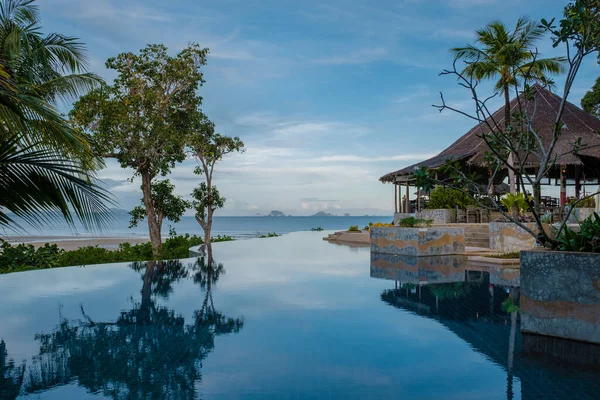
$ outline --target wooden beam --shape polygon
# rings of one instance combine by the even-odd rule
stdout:
[[[560,207],[564,207],[566,204],[566,165],[561,165],[560,168]]]
[[[410,191],[409,187],[409,183],[407,180],[406,185],[406,213],[410,213],[411,212],[410,201],[410,197],[409,193]]]
[[[394,207],[395,213],[398,213],[398,186],[395,182],[394,184]]]

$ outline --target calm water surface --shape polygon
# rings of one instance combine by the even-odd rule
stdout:
[[[518,275],[513,271],[492,274],[463,266],[434,267],[407,265],[384,257],[371,259],[369,249],[353,249],[324,242],[320,232],[303,232],[277,238],[218,243],[213,248],[218,265],[208,267],[201,258],[159,263],[118,264],[26,272],[0,276],[0,399],[75,399],[98,398],[129,399],[430,399],[598,399],[600,380],[597,370],[542,360],[522,353],[515,298],[518,293]]]

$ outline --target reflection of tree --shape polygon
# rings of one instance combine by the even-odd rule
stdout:
[[[84,320],[74,324],[64,320],[53,333],[36,335],[40,343],[40,354],[34,361],[29,379],[24,386],[24,392],[44,390],[57,385],[76,382],[93,393],[99,392],[114,399],[187,399],[196,397],[195,383],[201,379],[201,362],[214,349],[214,339],[216,335],[240,331],[242,325],[228,322],[241,320],[226,318],[216,311],[211,301],[213,319],[202,323],[186,324],[184,317],[165,307],[156,304],[155,296],[166,297],[172,292],[172,284],[188,276],[188,270],[179,261],[135,263],[130,267],[137,271],[143,271],[143,284],[141,292],[141,302],[136,302],[131,310],[122,311],[116,322],[97,322],[83,312]],[[213,271],[207,264],[204,274],[210,278],[211,286],[205,286],[208,298],[210,289],[224,270],[220,264],[221,272]],[[204,265],[199,259],[195,265]]]
[[[193,268],[195,272],[193,276],[194,282],[200,285],[201,288],[205,290],[205,297],[203,302],[201,308],[194,313],[195,323],[197,327],[208,329],[218,334],[237,333],[243,326],[243,319],[239,318],[234,319],[226,317],[215,309],[212,293],[213,286],[225,271],[221,263],[215,263],[212,257],[212,249],[209,243],[207,250],[207,257],[198,258]]]
[[[24,375],[25,367],[24,365],[15,365],[14,360],[6,358],[8,355],[5,342],[1,339],[0,344],[0,399],[15,399],[19,394]]]

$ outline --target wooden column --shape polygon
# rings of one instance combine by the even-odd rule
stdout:
[[[410,198],[409,191],[410,191],[409,187],[409,183],[407,180],[406,185],[406,213],[410,213],[411,211],[410,202]]]
[[[395,182],[393,185],[394,189],[394,207],[395,213],[398,213],[398,186]]]
[[[580,166],[576,166],[575,173],[575,195],[577,199],[579,199],[581,194],[581,187],[582,189],[581,182],[581,168]]]
[[[561,164],[560,169],[560,207],[564,207],[566,204],[566,166]]]

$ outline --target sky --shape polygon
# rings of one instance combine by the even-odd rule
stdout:
[[[208,64],[203,71],[206,82],[199,92],[203,99],[203,109],[222,134],[241,137],[247,151],[227,158],[215,169],[215,183],[228,202],[219,215],[264,215],[275,209],[291,215],[309,215],[319,211],[356,215],[391,214],[394,207],[393,185],[379,183],[379,177],[439,153],[473,126],[469,119],[451,112],[440,113],[430,105],[439,103],[439,92],[443,92],[448,103],[468,111],[473,108],[469,95],[449,76],[439,76],[440,71],[453,65],[449,48],[472,43],[476,29],[496,19],[512,26],[521,14],[537,19],[559,16],[567,0],[454,0],[436,1],[418,0],[366,1],[352,0],[287,1],[263,0],[163,0],[39,0],[43,31],[77,36],[88,46],[90,69],[110,82],[116,75],[104,66],[106,59],[123,52],[137,52],[150,43],[164,43],[174,55],[192,41],[210,49]],[[129,209],[140,203],[139,181],[129,181],[133,171],[122,169],[113,159],[99,175],[118,201],[118,208]],[[179,194],[188,197],[201,178],[192,173],[197,161],[187,160],[172,171],[170,178]],[[583,65],[570,99],[576,105],[600,73],[593,55]],[[549,37],[539,43],[541,56],[563,55],[564,49],[553,49]]]

